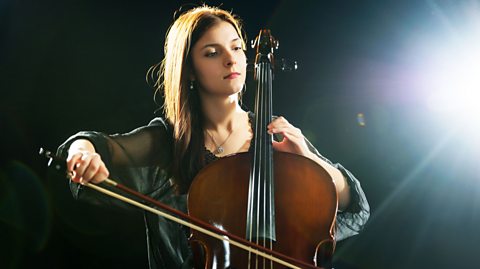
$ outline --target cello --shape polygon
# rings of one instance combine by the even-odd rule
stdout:
[[[269,30],[263,29],[252,44],[256,47],[255,70],[255,79],[257,86],[255,102],[254,139],[252,152],[239,153],[221,158],[202,169],[193,180],[188,193],[188,214],[221,230],[243,238],[255,244],[317,267],[329,268],[335,245],[335,222],[338,203],[336,190],[332,178],[322,167],[306,157],[284,152],[274,152],[272,146],[272,135],[267,133],[267,126],[272,119],[272,85],[275,64],[274,49],[278,48],[278,41],[273,38]],[[286,268],[286,266],[231,245],[227,242],[218,240],[197,231],[192,230],[190,240],[197,268]]]

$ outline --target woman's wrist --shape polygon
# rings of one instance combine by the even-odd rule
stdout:
[[[68,151],[70,155],[73,152],[85,152],[96,153],[95,147],[94,146],[89,140],[85,139],[78,139],[74,141],[73,141],[69,148],[70,149]]]

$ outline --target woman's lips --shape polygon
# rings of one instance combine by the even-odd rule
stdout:
[[[237,72],[232,72],[234,73],[231,73],[228,75],[223,78],[225,79],[234,79],[240,76],[241,74]]]

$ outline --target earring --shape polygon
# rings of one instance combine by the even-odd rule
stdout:
[[[192,90],[194,90],[194,81],[192,80],[191,79],[189,89]]]

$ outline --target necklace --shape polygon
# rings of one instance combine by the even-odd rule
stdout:
[[[214,152],[214,154],[220,154],[224,152],[224,150],[223,146],[228,140],[232,134],[233,134],[234,130],[231,132],[230,133],[224,141],[219,145],[216,142],[212,135],[206,130],[207,133],[211,139],[214,144],[216,148]]]

